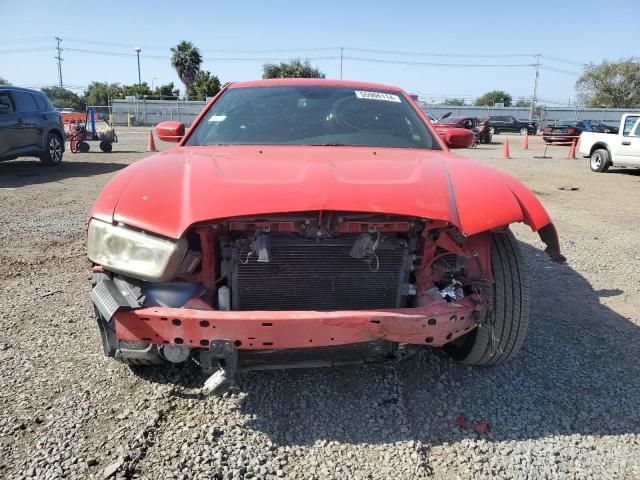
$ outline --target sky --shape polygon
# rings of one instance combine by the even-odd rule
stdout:
[[[535,54],[542,54],[538,91],[540,102],[552,106],[575,102],[575,83],[584,64],[639,55],[640,3],[636,0],[619,5],[590,0],[569,2],[471,1],[444,2],[397,0],[393,3],[355,0],[325,0],[321,2],[278,0],[262,1],[119,1],[79,3],[75,1],[0,0],[0,76],[13,84],[37,88],[58,83],[55,36],[61,37],[63,84],[79,91],[93,80],[125,84],[137,84],[138,76],[135,46],[140,46],[141,79],[154,86],[171,82],[184,89],[169,63],[169,48],[182,40],[190,40],[201,50],[204,61],[201,68],[217,75],[222,82],[259,79],[263,63],[296,57],[307,58],[330,78],[340,77],[340,47],[343,54],[342,78],[397,85],[429,102],[446,97],[462,97],[470,101],[489,90],[505,90],[515,98],[533,95]]]

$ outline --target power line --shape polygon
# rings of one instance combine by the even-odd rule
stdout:
[[[249,61],[268,62],[282,62],[289,61],[292,59],[288,57],[274,58],[262,58],[264,57],[256,58],[246,58],[248,57],[236,58],[220,57],[218,58],[203,58],[203,61],[220,62],[230,61],[233,62]],[[306,60],[320,61],[325,60],[335,60],[340,58],[339,54],[334,56],[327,56],[309,57],[305,57]]]
[[[322,47],[300,48],[285,48],[263,49],[232,49],[210,48],[206,47],[204,48],[197,48],[202,52],[231,53],[241,54],[244,53],[248,54],[269,53],[301,52],[337,51],[340,47]],[[95,40],[89,40],[66,37],[65,40],[74,43],[78,43],[98,45],[128,48],[132,48],[132,45],[123,43],[99,41]],[[168,51],[170,50],[171,46],[160,47],[156,45],[147,45],[141,44],[140,47],[145,50]]]
[[[222,62],[226,61],[239,62],[246,61],[253,62],[257,61],[261,62],[278,61],[287,61],[291,59],[287,57],[276,58],[264,57],[223,57],[209,58],[205,57],[202,61]],[[134,57],[136,53],[113,52],[101,50],[70,48],[66,48],[66,51],[81,53],[96,54],[101,55],[125,57]],[[336,55],[337,56],[326,56],[308,57],[309,60],[334,60],[340,57]],[[145,55],[141,55],[145,58],[168,60],[170,59],[170,55]]]
[[[4,50],[0,50],[0,55],[3,54],[8,54],[29,53],[36,52],[51,51],[56,49],[52,47],[30,47],[32,48],[10,49]]]
[[[363,57],[355,57],[345,56],[344,59],[358,61],[376,63],[398,64],[405,65],[428,66],[451,67],[476,67],[480,68],[485,67],[532,67],[536,64],[488,64],[466,63],[449,63],[427,62],[423,62],[400,60],[383,59]]]
[[[536,54],[467,54],[451,53],[429,52],[404,51],[392,50],[384,50],[349,47],[343,47],[347,50],[362,52],[388,54],[396,55],[419,56],[446,57],[477,58],[497,58],[520,57],[535,57]]]
[[[573,76],[579,76],[582,74],[579,72],[571,71],[562,69],[555,67],[551,67],[546,65],[542,65],[541,67],[542,69],[555,72]]]
[[[569,59],[558,57],[545,55],[541,55],[542,57],[543,58],[554,62],[570,64],[578,66],[583,66],[587,65],[587,63]]]
[[[34,37],[22,39],[17,39],[8,41],[4,41],[0,42],[0,44],[14,44],[33,43],[52,40],[51,39],[51,37],[45,36],[43,37]]]

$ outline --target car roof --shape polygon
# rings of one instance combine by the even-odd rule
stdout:
[[[254,87],[277,86],[327,86],[346,87],[403,92],[401,88],[397,87],[373,83],[354,81],[310,78],[280,78],[276,79],[267,79],[239,82],[233,83],[227,88],[241,88]]]
[[[0,90],[14,90],[21,91],[38,94],[41,95],[45,95],[43,92],[38,90],[21,87],[10,85],[2,85],[1,87],[0,85]]]

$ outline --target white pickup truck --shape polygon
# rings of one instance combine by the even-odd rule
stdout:
[[[640,113],[623,115],[618,135],[613,134],[590,132],[583,132],[580,136],[579,152],[590,159],[590,167],[592,171],[600,173],[606,172],[611,166],[640,167]]]

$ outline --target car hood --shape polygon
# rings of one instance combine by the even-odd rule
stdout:
[[[104,189],[95,203],[92,216],[109,222],[115,221],[172,238],[179,238],[192,225],[203,221],[248,215],[318,210],[378,212],[444,220],[453,224],[469,235],[522,220],[536,231],[549,223],[549,217],[536,197],[518,181],[503,172],[482,163],[459,157],[447,151],[388,148],[288,146],[209,146],[205,147],[177,147],[133,164],[117,174]]]

